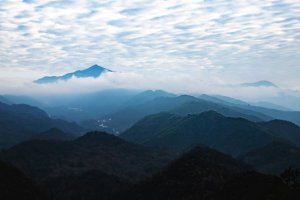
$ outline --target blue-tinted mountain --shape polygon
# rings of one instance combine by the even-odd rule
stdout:
[[[226,117],[214,111],[208,111],[200,114],[181,117],[163,113],[147,117],[141,120],[129,129],[120,135],[124,139],[146,145],[159,147],[177,151],[183,150],[194,144],[200,144],[214,148],[222,152],[235,156],[263,146],[272,141],[278,139],[270,130],[248,120],[241,118],[236,118]]]
[[[67,122],[63,120],[50,118],[44,111],[38,108],[23,104],[18,104],[8,105],[0,102],[0,148],[6,148],[11,146],[19,142],[26,140],[30,138],[34,135],[41,132],[46,131],[52,128],[58,128],[65,132],[70,133],[76,135],[80,135],[84,133],[84,129],[75,123]]]
[[[272,131],[274,136],[284,138],[288,140],[292,143],[300,147],[300,127],[291,122],[282,120],[273,120],[266,122],[262,122],[258,123],[258,124],[267,128]]]
[[[246,87],[273,87],[277,88],[278,86],[273,83],[269,81],[263,80],[260,81],[251,83],[244,83],[240,84],[241,86]]]
[[[66,133],[56,128],[52,128],[48,130],[34,135],[30,138],[32,139],[49,140],[63,140],[61,141],[67,140],[71,140],[76,138],[76,136],[74,134]]]
[[[201,99],[217,103],[226,104],[230,105],[235,104],[248,105],[248,103],[237,99],[225,96],[219,95],[209,95],[203,94],[199,96],[199,99]]]
[[[110,70],[97,65],[94,65],[84,70],[79,70],[74,72],[59,76],[47,76],[34,81],[36,83],[40,84],[44,84],[56,82],[60,80],[67,80],[73,77],[73,76],[79,78],[92,77],[96,78],[99,77],[102,73],[107,72],[113,72]]]
[[[266,121],[268,121],[272,119],[278,119],[290,121],[300,126],[300,111],[288,111],[281,108],[279,109],[270,108],[258,106],[256,106],[248,104],[235,103],[232,101],[227,101],[226,99],[222,98],[222,99],[217,96],[210,96],[206,95],[204,97],[208,100],[216,103],[225,105],[230,107],[230,109],[237,111],[244,114],[256,116]],[[203,98],[201,95],[200,98]]]
[[[4,96],[0,95],[0,102],[7,104],[11,104],[13,103],[6,98]]]

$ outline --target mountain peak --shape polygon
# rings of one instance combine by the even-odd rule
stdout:
[[[60,80],[65,80],[65,81],[70,79],[74,76],[78,78],[91,77],[97,78],[98,77],[103,73],[106,72],[113,72],[113,71],[100,66],[95,64],[95,65],[83,70],[78,70],[74,72],[68,73],[64,75],[58,76],[46,76],[37,80],[33,81],[36,83],[40,84],[44,84],[56,82]]]
[[[262,80],[260,81],[248,83],[244,83],[240,84],[240,86],[247,87],[273,87],[277,88],[278,86],[271,82],[266,80]]]

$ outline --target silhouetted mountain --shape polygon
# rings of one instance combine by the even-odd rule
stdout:
[[[246,83],[240,84],[240,86],[247,87],[263,87],[261,86],[266,87],[273,87],[277,88],[278,86],[271,82],[269,81],[264,80],[260,81],[251,83]]]
[[[83,173],[89,170],[100,170],[106,173],[115,175],[132,180],[137,180],[151,175],[170,161],[174,155],[165,151],[158,150],[130,143],[123,140],[115,136],[101,132],[90,132],[72,141],[36,140],[27,141],[17,145],[5,151],[1,156],[21,169],[29,176],[37,180],[42,182],[51,177],[57,177],[75,174]]]
[[[66,133],[56,128],[52,128],[47,131],[33,135],[31,138],[32,139],[50,140],[71,140],[76,138],[76,136],[72,134]]]
[[[38,185],[28,178],[20,171],[16,168],[10,164],[4,162],[0,160],[0,199],[3,200],[15,200],[19,199],[26,200],[42,200],[40,199],[46,200],[55,199],[50,197],[50,196],[45,190],[41,189]]]
[[[245,164],[236,160],[229,156],[209,148],[197,146],[177,160],[171,163],[166,169],[147,180],[136,185],[124,194],[119,195],[116,199],[129,199],[133,200],[138,199],[150,200],[157,199],[157,200],[168,199],[176,200],[177,199],[213,199],[215,195],[220,189],[223,183],[233,177],[237,173],[246,171],[250,168]]]
[[[264,122],[260,122],[259,125],[263,126],[271,130],[272,130],[273,134],[274,135],[288,140],[293,143],[299,147],[300,147],[300,127],[291,122],[287,121],[279,120],[271,120],[273,121]]]
[[[22,104],[15,105],[17,104],[9,105],[0,103],[0,138],[0,148],[5,148],[30,138],[33,135],[50,129],[54,127],[61,129],[62,131],[74,134],[81,134],[84,130],[75,123],[72,123],[61,120],[49,118],[47,114],[43,111],[35,107],[30,106]]]
[[[110,70],[97,65],[94,65],[89,68],[84,70],[80,70],[70,73],[60,76],[47,76],[34,81],[36,83],[40,84],[44,84],[56,82],[59,80],[67,80],[73,77],[73,76],[78,78],[91,77],[95,77],[93,78],[99,77],[102,73],[107,72],[113,72]]]
[[[289,167],[296,168],[300,169],[300,148],[288,143],[275,141],[277,142],[272,142],[264,146],[241,155],[239,158],[245,162],[255,167],[260,171],[264,173],[268,173],[279,174]]]
[[[147,117],[137,123],[119,136],[130,141],[151,146],[155,146],[175,150],[182,150],[190,146],[190,145],[199,143],[216,149],[223,152],[236,156],[256,148],[261,147],[277,138],[273,136],[271,131],[253,122],[240,118],[234,118],[226,117],[213,111],[209,111],[196,115],[189,115],[185,117],[174,116],[165,114],[159,114]]]

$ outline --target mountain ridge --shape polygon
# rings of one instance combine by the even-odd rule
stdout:
[[[65,81],[70,79],[74,76],[78,78],[92,77],[95,78],[99,77],[102,73],[107,72],[113,72],[113,71],[97,65],[95,65],[83,70],[78,70],[74,72],[69,73],[59,76],[46,76],[41,78],[34,81],[32,82],[39,84],[43,84],[52,83],[56,82],[60,80],[64,80]]]

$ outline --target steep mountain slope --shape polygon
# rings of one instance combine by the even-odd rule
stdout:
[[[180,119],[178,116],[166,115],[159,114],[148,117],[140,121],[131,128],[120,135],[123,138],[135,142],[152,146],[156,146],[174,150],[182,150],[194,144],[199,143],[216,149],[234,156],[244,153],[256,148],[261,147],[277,138],[273,136],[271,131],[250,121],[240,118],[234,118],[226,117],[213,111],[209,111],[196,115],[189,115]],[[159,127],[165,123],[167,127]],[[165,117],[168,119],[161,119],[159,119]],[[159,120],[155,120],[157,116]],[[154,130],[151,132],[146,130]],[[161,125],[160,121],[164,122]]]
[[[272,130],[273,134],[278,137],[284,138],[290,141],[299,147],[300,147],[300,127],[288,121],[278,120],[271,120],[273,121],[264,122],[260,122],[259,125],[263,126],[271,130]]]
[[[9,149],[2,154],[2,157],[9,161],[22,170],[29,176],[41,182],[45,181],[49,178],[83,173],[89,170],[100,170],[105,173],[112,174],[125,178],[129,178],[132,180],[137,180],[150,175],[162,167],[172,159],[174,155],[168,152],[145,147],[127,142],[115,136],[101,132],[90,132],[72,141],[60,141],[34,140],[21,143]]]
[[[239,172],[247,171],[249,167],[241,162],[238,161],[229,156],[209,148],[197,146],[169,165],[166,169],[152,177],[152,178],[138,184],[124,194],[119,195],[116,199],[143,199],[147,200],[158,199],[156,200],[165,199],[174,199],[172,200],[181,199],[213,199],[217,191],[219,191],[222,184]]]
[[[66,132],[79,135],[84,132],[83,128],[79,127],[76,123],[72,123],[61,120],[49,118],[47,114],[43,111],[35,107],[30,106],[22,104],[14,105],[16,104],[10,105],[0,103],[0,148],[5,148],[30,138],[33,135],[40,132],[48,130],[54,127],[58,128]]]
[[[78,78],[91,77],[95,77],[93,78],[99,77],[102,73],[107,72],[113,72],[110,70],[97,65],[94,65],[84,70],[80,70],[60,76],[47,76],[34,81],[35,83],[42,84],[46,84],[56,82],[59,80],[67,80],[73,77],[73,76]]]
[[[42,200],[40,199],[47,200],[53,199],[55,198],[51,198],[49,194],[45,190],[41,189],[38,185],[28,178],[20,171],[16,168],[10,164],[4,162],[0,160],[0,199],[7,200],[21,199],[28,200]]]
[[[239,156],[240,159],[249,164],[256,167],[260,171],[264,173],[268,173],[279,174],[283,172],[286,169],[290,167],[295,168],[300,168],[300,148],[297,147],[291,144],[286,143],[276,141],[278,142],[272,142],[260,148],[256,149],[244,154]]]

